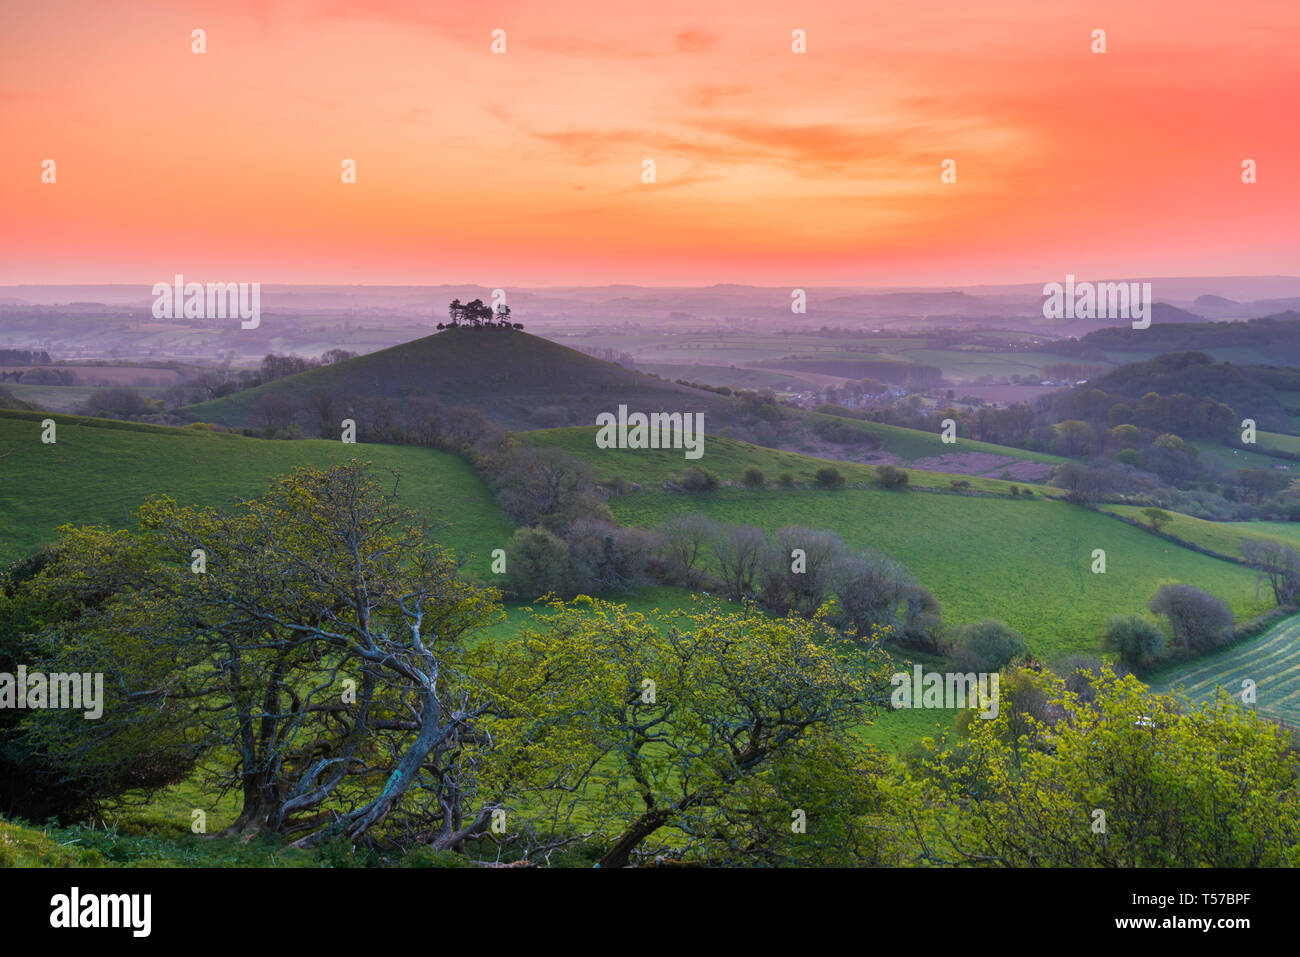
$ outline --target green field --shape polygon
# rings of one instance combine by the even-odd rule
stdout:
[[[669,364],[637,361],[636,370],[671,380],[681,379],[713,386],[726,386],[736,389],[771,389],[775,391],[800,391],[814,389],[814,384],[789,375],[727,365],[690,364],[684,363]]]
[[[941,367],[946,378],[969,381],[984,376],[1008,378],[1014,375],[1040,375],[1044,366],[1068,361],[1062,355],[1048,353],[979,351],[975,350],[913,348],[887,353],[887,357]]]
[[[1288,522],[1260,521],[1239,523],[1227,523],[1233,527],[1237,527],[1247,531],[1255,531],[1290,545],[1300,548],[1300,523]]]
[[[1173,519],[1162,527],[1162,531],[1179,539],[1233,558],[1241,558],[1241,544],[1246,541],[1271,541],[1300,546],[1300,524],[1280,522],[1214,522],[1174,512],[1168,512]],[[1146,522],[1142,506],[1102,505],[1100,511]]]
[[[650,526],[679,511],[698,510],[727,521],[756,523],[769,530],[789,523],[836,529],[852,547],[873,545],[904,561],[938,597],[949,625],[990,617],[1002,618],[1025,634],[1035,652],[1051,660],[1069,651],[1095,651],[1105,619],[1116,611],[1139,611],[1162,580],[1175,579],[1203,586],[1229,600],[1240,618],[1259,613],[1266,603],[1255,600],[1254,574],[1247,569],[1198,555],[1094,512],[1056,501],[849,489],[833,492],[810,488],[769,490],[726,489],[706,497],[644,491],[614,498],[609,502],[620,522]],[[433,537],[455,549],[471,573],[484,574],[489,551],[506,543],[514,526],[495,506],[487,489],[466,463],[452,455],[417,447],[363,445],[354,448],[324,440],[274,441],[188,429],[58,416],[58,443],[40,443],[40,414],[5,411],[0,420],[0,562],[14,561],[53,538],[58,524],[104,523],[119,527],[129,524],[132,511],[152,494],[166,493],[185,503],[219,504],[262,493],[269,479],[302,465],[323,466],[354,456],[402,472],[401,499],[431,524]],[[872,481],[874,467],[827,461],[709,436],[703,463],[727,480],[738,480],[750,465],[762,469],[770,483],[784,470],[806,483],[823,464],[836,466],[850,483]],[[688,464],[679,450],[596,450],[590,427],[525,434],[525,441],[563,447],[585,456],[605,475],[618,473],[649,486],[675,476]],[[952,716],[913,711],[887,714],[862,732],[864,739],[888,747],[950,725]],[[647,614],[692,607],[694,599],[686,590],[660,587],[605,597]],[[479,640],[508,640],[537,613],[533,605],[513,602]],[[899,448],[926,455],[943,448],[937,436],[876,425]],[[160,802],[192,807],[199,796],[190,782],[159,797]],[[1107,549],[1109,573],[1095,576],[1088,571],[1093,547]],[[946,487],[952,475],[913,471],[913,483]],[[1004,492],[1009,483],[971,477],[972,486]],[[218,825],[234,809],[212,808]]]
[[[871,724],[854,730],[860,740],[884,751],[897,753],[909,745],[926,737],[938,737],[946,731],[952,731],[957,710],[936,708],[915,708],[889,711],[877,716]]]
[[[919,366],[905,359],[874,353],[859,353],[837,352],[748,362],[751,366],[795,374],[809,374],[836,376],[848,379],[875,379],[892,384],[902,383],[919,370]]]
[[[57,443],[41,444],[41,414],[0,410],[0,513],[0,566],[21,558],[55,537],[58,525],[100,523],[121,527],[130,524],[132,512],[150,496],[165,493],[186,504],[216,505],[263,493],[270,479],[300,466],[322,467],[354,457],[401,473],[399,492],[403,504],[434,526],[434,538],[453,548],[463,562],[475,555],[479,564],[487,562],[490,549],[503,546],[513,532],[513,524],[498,510],[487,488],[463,460],[451,454],[413,446],[351,445],[326,440],[272,441],[206,431],[57,416]]]
[[[803,487],[795,490],[724,489],[708,497],[646,492],[613,498],[610,505],[622,522],[650,526],[679,511],[695,509],[728,521],[754,523],[771,530],[790,523],[835,529],[854,547],[873,545],[906,562],[939,599],[950,623],[997,616],[1024,632],[1041,655],[1093,648],[1106,617],[1115,611],[1140,610],[1162,580],[1173,579],[1203,586],[1230,601],[1239,617],[1261,612],[1251,570],[1196,554],[1102,515],[1061,502],[858,489],[831,492]],[[8,411],[0,417],[0,505],[0,562],[14,561],[53,538],[59,524],[104,523],[119,527],[129,524],[132,511],[152,494],[166,493],[186,503],[218,504],[261,493],[270,478],[302,465],[322,466],[354,456],[402,471],[401,499],[432,525],[434,538],[452,547],[480,575],[491,549],[505,544],[514,529],[470,467],[456,456],[417,447],[365,445],[354,448],[325,440],[271,441],[205,431],[60,417],[57,445],[40,443],[40,414]],[[529,434],[528,440],[570,447],[603,470],[651,485],[676,475],[689,463],[675,450],[596,450],[589,428]],[[726,479],[739,479],[745,467],[758,466],[772,482],[784,470],[807,482],[824,461],[710,437],[703,462]],[[850,482],[869,482],[875,470],[868,466],[832,462]],[[1089,570],[1092,548],[1106,548],[1109,573],[1095,576]],[[950,475],[916,473],[912,481],[945,487]],[[972,486],[1002,489],[1009,483],[972,477]],[[939,438],[898,429],[913,441]]]
[[[1253,469],[1285,471],[1300,476],[1300,464],[1254,452],[1231,448],[1209,440],[1195,440],[1190,443],[1200,451],[1201,460],[1215,462],[1231,469]]]
[[[1244,679],[1254,681],[1256,688],[1256,712],[1262,716],[1282,721],[1292,726],[1300,726],[1300,616],[1293,616],[1278,623],[1264,633],[1166,673],[1151,683],[1154,690],[1167,692],[1180,689],[1195,701],[1211,699],[1220,687],[1240,700]]]
[[[782,472],[788,472],[800,483],[811,483],[818,469],[829,466],[838,469],[848,484],[874,482],[877,473],[874,466],[816,457],[754,445],[711,435],[706,436],[702,458],[687,461],[683,450],[653,449],[599,449],[595,443],[595,426],[532,431],[519,436],[528,445],[558,447],[587,460],[602,479],[617,475],[644,485],[658,485],[677,477],[686,467],[695,466],[706,469],[725,481],[742,481],[746,468],[758,467],[769,485],[775,485]],[[907,462],[928,456],[948,454],[958,449],[964,452],[987,452],[1041,462],[1059,462],[1063,459],[972,441],[960,441],[954,445],[944,445],[937,434],[848,419],[838,419],[880,436],[885,443],[881,451],[891,452]],[[948,489],[953,479],[966,479],[974,489],[1007,494],[1012,484],[1047,494],[1060,493],[1037,484],[922,470],[908,470],[913,486]]]
[[[948,625],[990,618],[1000,618],[1024,634],[1033,652],[1052,661],[1069,652],[1097,652],[1106,621],[1112,614],[1141,612],[1161,583],[1172,580],[1197,585],[1228,601],[1239,619],[1254,617],[1271,604],[1265,597],[1256,597],[1254,572],[1239,565],[1198,554],[1097,513],[1065,502],[849,489],[837,491],[754,491],[725,489],[708,495],[641,493],[611,499],[610,506],[621,523],[653,527],[675,514],[693,510],[726,522],[754,524],[770,531],[788,524],[835,530],[851,547],[873,546],[904,562],[938,599]],[[1094,574],[1090,571],[1093,548],[1106,550],[1107,573]]]
[[[6,382],[3,387],[12,393],[15,398],[51,412],[69,412],[84,405],[94,393],[104,391],[103,387],[83,386],[27,385]],[[148,398],[155,398],[167,391],[163,388],[143,387],[129,387],[132,391]]]
[[[873,422],[840,417],[835,417],[839,421],[873,434],[882,441],[882,450],[898,455],[906,463],[922,458],[953,453],[984,452],[1034,462],[1053,464],[1063,464],[1067,459],[1058,456],[973,440],[958,434],[955,444],[944,444],[938,432],[930,432]],[[809,413],[809,419],[830,418],[819,413]]]
[[[1300,436],[1269,432],[1259,431],[1257,435],[1258,444],[1263,447],[1274,449],[1294,454],[1300,452]]]

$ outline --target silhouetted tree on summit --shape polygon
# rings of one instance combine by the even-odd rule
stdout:
[[[510,322],[510,308],[503,304],[496,309],[494,322],[494,313],[492,307],[483,303],[480,298],[462,304],[459,299],[453,299],[449,305],[450,323],[438,323],[437,329],[455,329],[464,326],[478,328],[495,328],[523,330],[523,324]]]

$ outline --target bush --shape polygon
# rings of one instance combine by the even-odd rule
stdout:
[[[881,447],[881,440],[873,433],[837,418],[819,418],[812,421],[811,428],[815,435],[824,441],[835,444],[865,446],[873,450]]]
[[[159,705],[149,717],[118,725],[108,713],[93,737],[74,726],[61,736],[53,724],[55,712],[13,708],[11,698],[8,707],[0,706],[0,813],[10,818],[73,820],[99,814],[105,804],[112,805],[128,792],[156,789],[188,779],[194,768],[196,753],[181,731],[171,724],[173,710]],[[12,676],[23,662],[33,673],[69,670],[59,657],[62,642],[53,635],[72,633],[101,612],[114,595],[104,586],[86,586],[86,576],[74,578],[67,566],[76,550],[52,544],[0,571],[0,673]],[[105,552],[104,565],[125,578],[137,568],[124,551]],[[111,676],[105,675],[106,695]]]
[[[714,474],[698,467],[690,467],[681,473],[676,484],[681,490],[689,492],[711,492],[716,490],[720,484],[718,477]]]
[[[672,582],[690,588],[696,588],[703,584],[708,577],[702,568],[706,550],[716,533],[716,523],[711,519],[697,512],[689,512],[672,517],[658,527],[660,551],[666,575]]]
[[[134,419],[160,410],[158,404],[127,388],[114,387],[98,391],[90,395],[82,407],[84,413],[92,416],[125,419]],[[30,372],[24,379],[25,383],[38,384]]]
[[[832,570],[832,583],[838,602],[835,620],[841,627],[854,629],[859,636],[869,635],[874,624],[892,629],[892,638],[900,644],[930,650],[938,650],[939,605],[931,593],[915,580],[905,565],[876,550],[868,549],[856,555],[845,556],[836,561]]]
[[[738,600],[752,598],[761,563],[770,546],[763,532],[755,526],[718,524],[714,526],[710,543],[717,564],[723,590],[728,597]]]
[[[531,600],[551,592],[564,597],[574,593],[568,543],[543,527],[525,527],[516,531],[506,548],[507,566],[507,580],[512,591],[524,600]]]
[[[765,484],[765,477],[761,470],[754,467],[750,467],[745,470],[743,480],[746,487],[753,488],[762,488]]]
[[[784,615],[793,610],[806,617],[811,617],[829,596],[832,576],[836,564],[847,554],[840,538],[833,532],[791,525],[778,530],[762,561],[759,576],[762,604],[776,614]]]
[[[623,527],[594,519],[579,519],[572,523],[565,534],[573,577],[569,587],[571,592],[591,594],[614,589],[625,589],[649,583],[649,566],[659,546],[657,536],[640,529]]]
[[[908,473],[904,470],[888,465],[884,465],[877,468],[876,480],[877,484],[886,489],[902,489],[907,486],[909,479]]]
[[[1268,580],[1277,605],[1293,605],[1300,601],[1300,553],[1293,547],[1270,541],[1247,541],[1242,544],[1241,549],[1246,563],[1259,571],[1261,580]]]
[[[627,493],[630,487],[626,479],[620,475],[615,475],[597,484],[604,488],[612,496],[619,496]]]
[[[1165,525],[1173,520],[1173,516],[1168,512],[1156,507],[1143,508],[1141,513],[1145,518],[1149,527],[1153,530],[1158,531]]]
[[[1166,645],[1166,637],[1153,620],[1137,615],[1113,616],[1103,637],[1103,647],[1116,655],[1123,664],[1134,671],[1139,672],[1148,668],[1163,656]]]
[[[987,619],[980,622],[964,626],[957,631],[954,644],[955,652],[971,666],[969,670],[986,671],[997,671],[1028,651],[1023,636],[999,620]]]
[[[963,492],[970,489],[971,484],[968,480],[960,479],[955,479],[950,482],[951,487],[958,492]]]
[[[815,472],[815,480],[820,487],[830,489],[836,489],[841,488],[845,485],[845,480],[839,471],[833,467],[823,467]]]
[[[1078,462],[1068,462],[1054,468],[1049,484],[1067,491],[1067,500],[1076,504],[1086,504],[1099,501],[1113,494],[1119,478],[1107,469],[1089,467]]]
[[[1232,633],[1234,620],[1230,605],[1203,590],[1190,585],[1178,583],[1163,585],[1152,598],[1148,607],[1153,613],[1167,617],[1173,638],[1187,652],[1200,652],[1208,650],[1226,642]]]
[[[795,480],[793,475],[788,472],[784,472],[779,475],[778,480],[779,483],[782,488],[790,489],[795,487]]]
[[[1099,656],[1076,653],[1066,655],[1052,669],[1063,678],[1065,688],[1072,693],[1078,695],[1083,704],[1092,701],[1095,697],[1095,683],[1109,666]],[[1112,670],[1117,674],[1126,671],[1122,668]]]
[[[568,425],[569,419],[569,413],[567,408],[557,405],[545,405],[534,409],[530,415],[530,419],[533,424],[542,429],[562,427]]]
[[[574,519],[585,517],[614,521],[598,490],[594,472],[588,463],[560,449],[546,448],[536,449],[516,448],[485,461],[500,507],[511,517],[524,525],[539,524],[555,532],[562,532]]]

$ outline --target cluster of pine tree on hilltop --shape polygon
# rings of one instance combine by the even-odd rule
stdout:
[[[461,328],[493,328],[523,330],[523,323],[511,323],[510,318],[510,307],[504,304],[497,307],[495,311],[478,298],[463,305],[457,297],[449,305],[450,322],[437,324],[437,330]]]

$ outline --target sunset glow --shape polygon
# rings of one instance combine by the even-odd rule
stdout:
[[[1238,8],[1210,2],[1112,3],[916,3],[486,3],[366,2],[26,3],[0,2],[0,109],[5,145],[0,161],[0,282],[153,282],[176,274],[268,282],[559,284],[728,282],[885,285],[1045,281],[1069,274],[1131,276],[1292,274],[1300,260],[1300,57],[1300,5],[1285,1]],[[808,53],[791,53],[791,30],[806,30]],[[1106,30],[1107,53],[1090,53],[1092,30]],[[940,163],[956,160],[957,183],[940,183]],[[1241,183],[1244,158],[1257,161],[1258,183]],[[207,53],[190,52],[193,29],[206,30]],[[357,184],[341,183],[340,164],[355,159]],[[491,53],[492,30],[506,31],[507,53]],[[57,183],[40,181],[45,158],[57,161]],[[641,183],[642,160],[656,161],[657,182]]]

